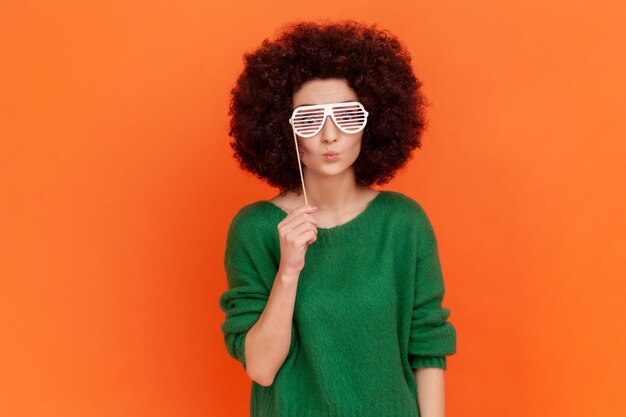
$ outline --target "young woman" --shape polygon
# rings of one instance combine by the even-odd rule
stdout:
[[[245,67],[233,90],[230,110],[232,145],[241,167],[281,190],[273,199],[252,202],[236,212],[227,234],[225,266],[229,287],[220,297],[220,308],[226,313],[222,329],[228,353],[241,362],[252,381],[251,404],[252,417],[286,416],[311,417],[444,417],[446,356],[456,352],[456,330],[448,320],[450,311],[442,306],[444,285],[433,227],[421,205],[401,192],[371,189],[372,184],[387,184],[421,144],[426,102],[410,64],[410,56],[398,39],[385,30],[351,21],[331,23],[303,22],[287,25],[273,41],[265,40],[255,52],[245,54]]]

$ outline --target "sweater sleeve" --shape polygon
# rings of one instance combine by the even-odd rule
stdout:
[[[227,351],[234,358],[240,361],[246,370],[245,345],[245,338],[249,330],[258,320],[266,305],[269,297],[269,291],[263,282],[254,259],[254,254],[260,251],[253,247],[258,240],[249,235],[254,228],[247,228],[237,215],[229,227],[224,258],[224,265],[229,288],[221,294],[219,302],[220,308],[225,314],[225,320],[221,326]]]
[[[453,325],[447,320],[450,314],[449,309],[441,307],[445,289],[441,266],[439,261],[437,240],[431,222],[421,209],[421,218],[418,236],[418,255],[416,261],[415,287],[414,302],[411,320],[411,329],[409,341],[409,362],[412,369],[429,367],[446,369],[446,356],[456,352],[456,331]]]

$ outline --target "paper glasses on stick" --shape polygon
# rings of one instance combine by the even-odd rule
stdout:
[[[336,126],[343,132],[349,134],[357,133],[363,130],[367,122],[368,113],[360,102],[353,101],[351,102],[336,103],[317,105],[306,105],[295,108],[289,121],[292,126],[298,161],[298,163],[305,201],[305,204],[308,204],[302,171],[296,135],[305,138],[311,138],[320,132],[329,115]]]

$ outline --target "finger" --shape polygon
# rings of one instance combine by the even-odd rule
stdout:
[[[313,212],[318,210],[319,209],[315,206],[311,205],[302,205],[297,207],[290,211],[288,215],[294,214],[293,215],[295,216],[301,213],[306,212]]]
[[[296,226],[291,230],[289,234],[295,237],[297,237],[308,231],[313,231],[316,235],[317,233],[317,229],[315,225],[310,223],[311,222],[306,221]]]
[[[284,225],[286,226],[293,222],[293,221],[299,214],[306,213],[312,213],[318,210],[314,207],[309,205],[303,205],[305,206],[300,206],[294,209],[290,212],[288,214],[279,224],[280,227],[280,225]]]
[[[307,220],[316,225],[317,225],[318,221],[318,219],[312,214],[314,213],[306,213],[302,215],[303,218]]]
[[[313,236],[308,242],[307,240],[307,245],[308,245],[316,241],[317,239],[318,233],[317,235],[317,230],[316,228],[316,232]]]
[[[305,247],[316,240],[317,238],[317,234],[312,231],[308,231],[299,236],[298,241],[298,247]]]

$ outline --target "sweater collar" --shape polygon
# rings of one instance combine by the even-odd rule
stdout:
[[[323,246],[336,244],[353,239],[355,234],[371,223],[371,220],[377,211],[377,207],[382,203],[388,191],[380,190],[376,196],[369,201],[364,209],[354,217],[346,222],[329,228],[318,227],[318,233],[316,243]],[[271,210],[279,215],[278,222],[285,218],[288,214],[287,212],[270,201],[266,200],[260,201],[272,209]]]

